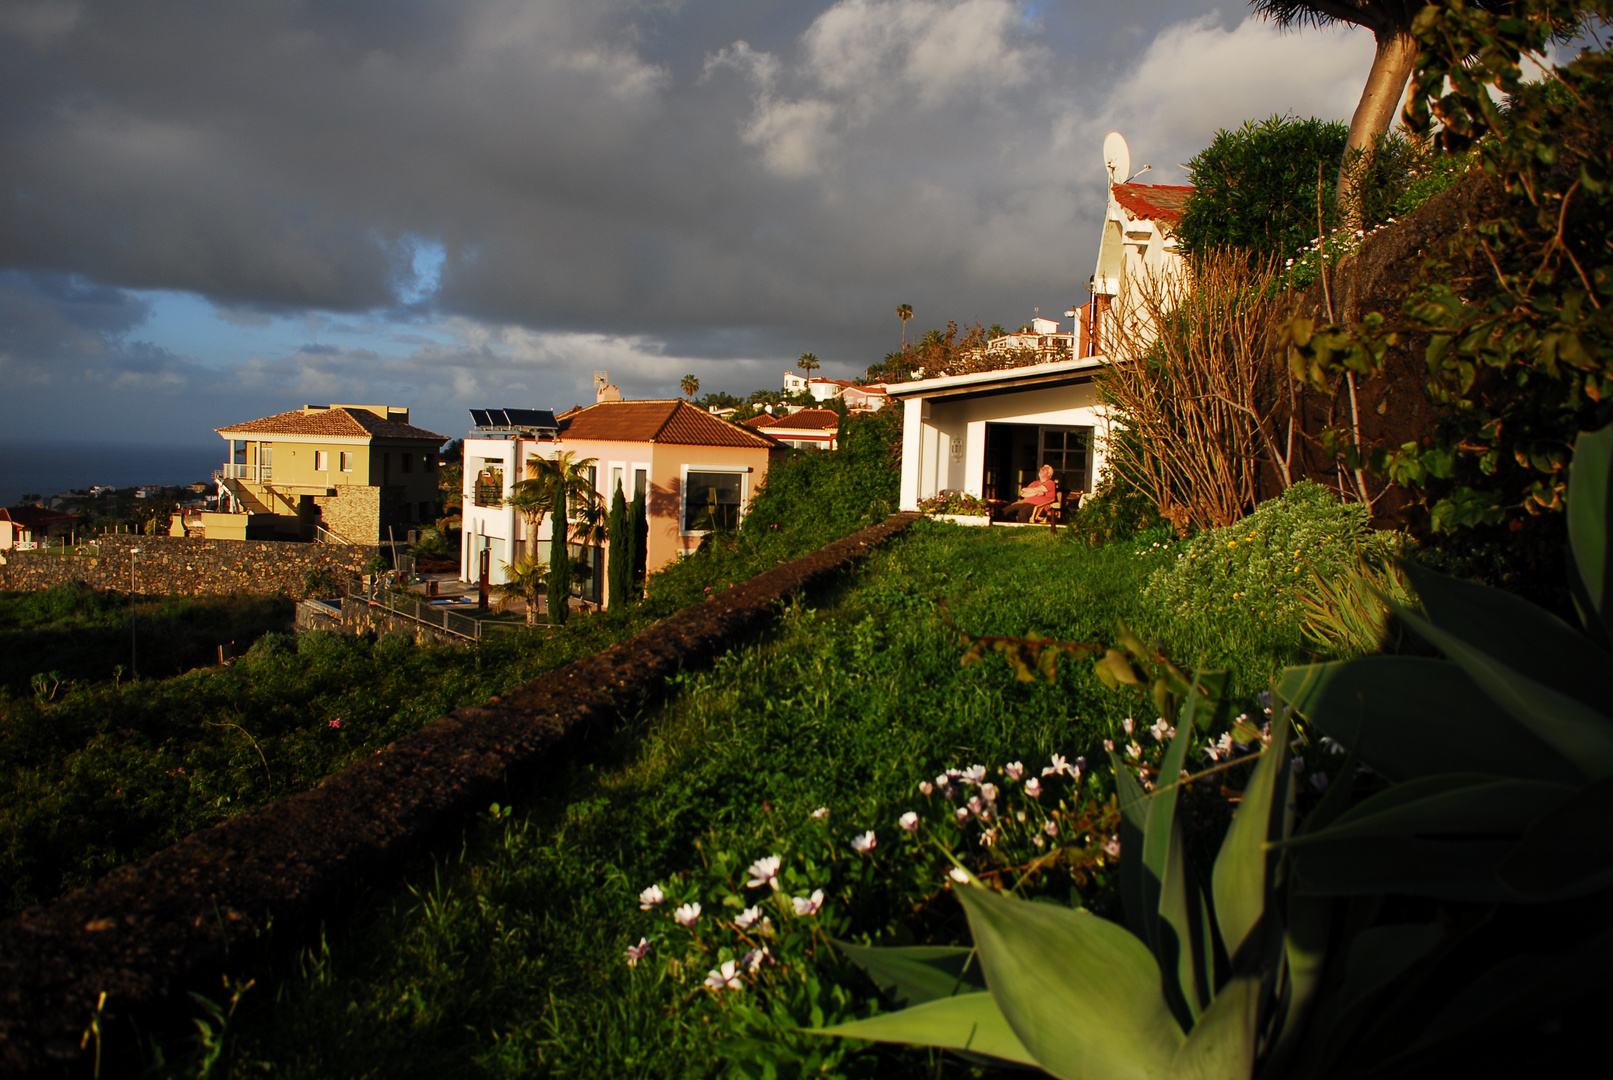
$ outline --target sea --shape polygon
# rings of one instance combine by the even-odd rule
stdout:
[[[70,489],[86,489],[100,484],[120,488],[150,484],[181,485],[210,480],[213,472],[219,469],[227,453],[224,443],[195,445],[135,444],[0,440],[0,506],[14,505],[24,493],[39,493],[47,498]]]

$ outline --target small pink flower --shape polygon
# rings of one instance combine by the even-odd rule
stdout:
[[[772,958],[768,948],[764,945],[762,948],[749,950],[738,963],[750,974],[755,974],[765,962],[770,962]]]
[[[1004,766],[1004,774],[1011,780],[1018,781],[1024,773],[1024,767],[1022,762],[1017,761]]]
[[[981,796],[988,802],[995,802],[998,795],[998,790],[994,784],[986,783],[981,786]]]
[[[753,906],[743,910],[734,920],[735,926],[742,930],[748,930],[762,918],[759,907]]]
[[[1105,750],[1111,753],[1115,750],[1115,744],[1113,740],[1105,738],[1104,743]]]
[[[954,866],[948,872],[948,876],[955,882],[962,884],[967,884],[970,880],[969,874],[961,868]]]
[[[653,885],[643,890],[639,895],[639,905],[642,910],[648,910],[662,903],[665,898],[663,893],[658,885]]]
[[[701,912],[701,905],[697,902],[682,905],[674,911],[674,920],[681,926],[688,928],[693,928],[699,920]]]
[[[782,863],[781,856],[771,855],[754,861],[747,871],[752,877],[747,882],[747,886],[753,888],[759,888],[771,885],[776,890],[778,886],[776,878]]]
[[[1134,729],[1134,722],[1132,718],[1128,717],[1122,723],[1123,730],[1128,735],[1132,734]]]
[[[994,846],[999,836],[999,830],[994,827],[982,831],[978,842],[983,846]]]
[[[1112,837],[1102,845],[1104,852],[1112,858],[1119,856],[1121,848],[1118,837]]]
[[[1042,836],[1038,835],[1032,836],[1032,841],[1035,847],[1039,849],[1045,846],[1045,842]]]
[[[921,781],[919,784],[920,793],[926,796],[930,796],[933,793],[934,789],[933,785],[928,781]]]
[[[647,957],[651,950],[651,944],[643,937],[637,945],[631,946],[625,951],[625,959],[628,967],[636,967],[639,962]]]
[[[876,839],[874,830],[870,830],[853,838],[850,845],[853,851],[865,855],[876,847]]]
[[[328,726],[333,729],[340,729],[342,725],[342,721],[338,718],[330,719]]]
[[[792,897],[792,904],[795,914],[800,917],[814,916],[821,909],[824,899],[824,893],[822,889],[817,889],[808,897]]]
[[[899,818],[898,823],[902,829],[911,834],[915,834],[919,828],[919,820],[918,815],[914,812],[910,811],[905,813]]]
[[[967,821],[970,813],[968,807],[959,807],[954,811],[956,819],[961,823]]]
[[[809,816],[815,820],[826,820],[829,815],[829,809],[826,807],[820,807],[812,812]]]
[[[1024,790],[1026,795],[1032,798],[1038,798],[1041,792],[1041,784],[1038,778],[1033,777],[1025,781]]]
[[[1128,756],[1134,759],[1139,759],[1142,753],[1141,748],[1137,743],[1133,742],[1126,745],[1126,752]]]
[[[1057,837],[1059,833],[1059,827],[1056,821],[1048,820],[1043,827],[1043,831],[1050,837]]]
[[[734,960],[722,962],[720,969],[710,970],[704,984],[707,988],[717,991],[726,989],[731,990],[743,990],[743,984],[739,974],[738,965]]]

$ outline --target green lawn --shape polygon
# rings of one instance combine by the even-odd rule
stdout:
[[[1112,644],[1118,619],[1168,642],[1181,663],[1232,666],[1242,693],[1252,693],[1304,649],[1295,624],[1277,625],[1235,604],[1213,622],[1183,623],[1138,596],[1150,572],[1174,559],[1173,548],[1125,542],[1097,549],[1037,530],[971,530],[922,522],[815,607],[797,607],[768,641],[736,650],[711,671],[686,677],[665,705],[638,718],[588,760],[560,766],[510,812],[485,817],[456,856],[332,925],[325,945],[265,969],[237,973],[258,980],[230,1022],[220,1066],[239,1076],[649,1076],[766,1075],[770,1056],[779,1073],[963,1075],[963,1067],[908,1050],[870,1049],[788,1033],[788,1027],[861,1009],[872,989],[824,946],[822,929],[791,946],[800,959],[771,973],[766,1008],[746,993],[711,993],[675,958],[628,968],[622,951],[646,934],[670,957],[675,946],[664,912],[640,912],[636,896],[651,883],[729,914],[745,903],[720,883],[770,851],[801,862],[791,887],[827,886],[821,925],[847,936],[946,939],[960,930],[933,859],[893,827],[898,815],[922,801],[915,785],[946,767],[1096,755],[1129,712],[1151,724],[1153,710],[1138,693],[1105,691],[1087,663],[1065,663],[1054,682],[1020,683],[997,658],[965,669],[959,640],[940,620],[942,600],[958,625],[978,634],[1040,633]],[[882,846],[865,857],[851,853],[846,842],[865,828],[878,831]],[[1087,902],[1105,904],[1101,876]]]

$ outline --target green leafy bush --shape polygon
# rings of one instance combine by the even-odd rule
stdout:
[[[1396,534],[1377,532],[1370,528],[1370,513],[1363,504],[1341,502],[1331,491],[1312,481],[1302,481],[1280,497],[1261,504],[1254,513],[1231,527],[1202,531],[1175,549],[1173,563],[1154,572],[1144,590],[1144,597],[1185,620],[1208,617],[1228,610],[1283,620],[1303,618],[1302,594],[1317,573],[1330,577],[1353,569],[1363,556],[1380,560],[1398,553],[1401,540]]]
[[[1105,476],[1094,493],[1084,497],[1068,524],[1070,532],[1084,539],[1093,546],[1122,541],[1130,541],[1144,534],[1166,536],[1172,532],[1171,527],[1160,519],[1156,503],[1137,487],[1116,478],[1112,473]]]

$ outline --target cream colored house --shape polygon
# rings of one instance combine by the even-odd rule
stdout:
[[[695,548],[711,531],[736,528],[766,475],[772,455],[783,452],[777,441],[680,400],[621,401],[606,386],[596,404],[559,415],[553,431],[537,429],[492,431],[479,427],[464,442],[463,581],[478,578],[481,551],[489,552],[489,578],[494,584],[505,581],[505,568],[533,550],[546,561],[553,522],[546,518],[533,536],[528,522],[505,503],[517,482],[530,474],[532,461],[566,452],[578,459],[596,459],[591,472],[595,494],[607,508],[618,483],[629,501],[639,489],[645,491],[647,520],[646,572],[652,573]],[[588,580],[577,582],[584,600],[604,601],[604,550],[573,547],[573,556],[594,569]]]
[[[320,539],[337,542],[374,544],[435,521],[439,508],[436,456],[446,437],[409,424],[409,409],[387,405],[315,405],[214,430],[227,442],[227,458],[218,474],[220,511],[200,514],[199,531],[211,539]],[[194,534],[198,527],[176,517],[173,529]]]
[[[1186,266],[1173,232],[1194,189],[1190,186],[1130,183],[1131,155],[1125,140],[1118,132],[1110,132],[1104,143],[1105,166],[1109,178],[1107,205],[1096,268],[1090,287],[1094,297],[1085,319],[1093,346],[1090,354],[1113,353],[1110,340],[1104,337],[1108,319],[1135,316],[1135,289],[1144,278],[1168,279],[1180,273]]]

